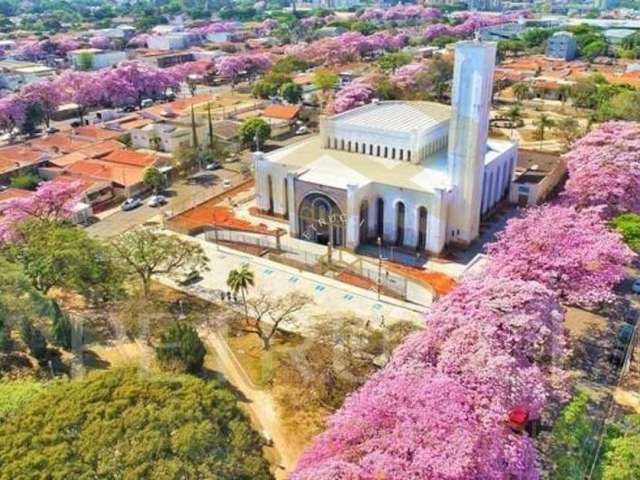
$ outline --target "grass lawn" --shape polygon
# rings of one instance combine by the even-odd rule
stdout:
[[[288,334],[280,335],[278,333],[272,341],[270,350],[265,352],[262,348],[262,341],[256,334],[243,334],[239,336],[229,335],[227,341],[229,346],[254,385],[264,388],[268,388],[274,371],[276,367],[276,359],[278,355],[299,344],[303,341],[302,337],[296,335]]]

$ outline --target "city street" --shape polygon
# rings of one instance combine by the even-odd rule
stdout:
[[[183,210],[194,204],[204,200],[224,191],[223,181],[228,178],[233,186],[241,182],[242,176],[234,171],[222,169],[211,172],[202,172],[196,177],[201,180],[197,183],[189,183],[181,180],[174,183],[164,194],[169,199],[168,204],[162,207],[152,208],[147,205],[148,196],[143,199],[145,204],[133,210],[124,211],[118,206],[111,210],[100,214],[101,219],[96,223],[86,228],[92,236],[107,238],[120,234],[134,227],[150,221],[161,221],[161,215],[171,216],[174,212]]]

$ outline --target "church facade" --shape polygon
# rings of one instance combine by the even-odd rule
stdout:
[[[383,243],[437,254],[449,243],[467,244],[478,236],[481,216],[507,195],[517,157],[517,147],[512,142],[488,139],[489,117],[496,49],[494,43],[471,41],[456,44],[451,107],[431,102],[408,102],[392,101],[376,102],[321,120],[319,136],[267,154],[258,152],[254,155],[257,205],[263,212],[287,218],[292,236],[312,241],[353,248],[382,239]]]

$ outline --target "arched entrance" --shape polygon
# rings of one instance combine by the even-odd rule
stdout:
[[[365,200],[360,204],[359,227],[359,244],[365,244],[368,239],[368,225],[369,205],[367,200]]]
[[[396,245],[401,247],[404,243],[405,231],[405,207],[404,203],[400,201],[396,205]]]
[[[384,201],[382,198],[378,198],[376,204],[376,234],[377,238],[383,239],[384,227]]]
[[[334,246],[340,246],[344,245],[344,219],[341,211],[336,202],[326,195],[319,193],[313,193],[306,196],[301,203],[299,210],[299,216],[300,238],[326,245],[331,241]]]
[[[427,220],[427,209],[423,206],[418,209],[418,235],[417,250],[422,251],[426,249]]]

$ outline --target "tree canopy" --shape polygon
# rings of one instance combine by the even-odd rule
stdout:
[[[0,427],[0,466],[0,479],[31,478],[37,472],[46,472],[52,478],[147,478],[151,479],[206,478],[225,480],[268,480],[273,478],[261,453],[262,441],[238,405],[232,393],[215,380],[205,382],[189,376],[156,374],[142,374],[132,368],[90,374],[82,380],[57,382],[13,412]]]

